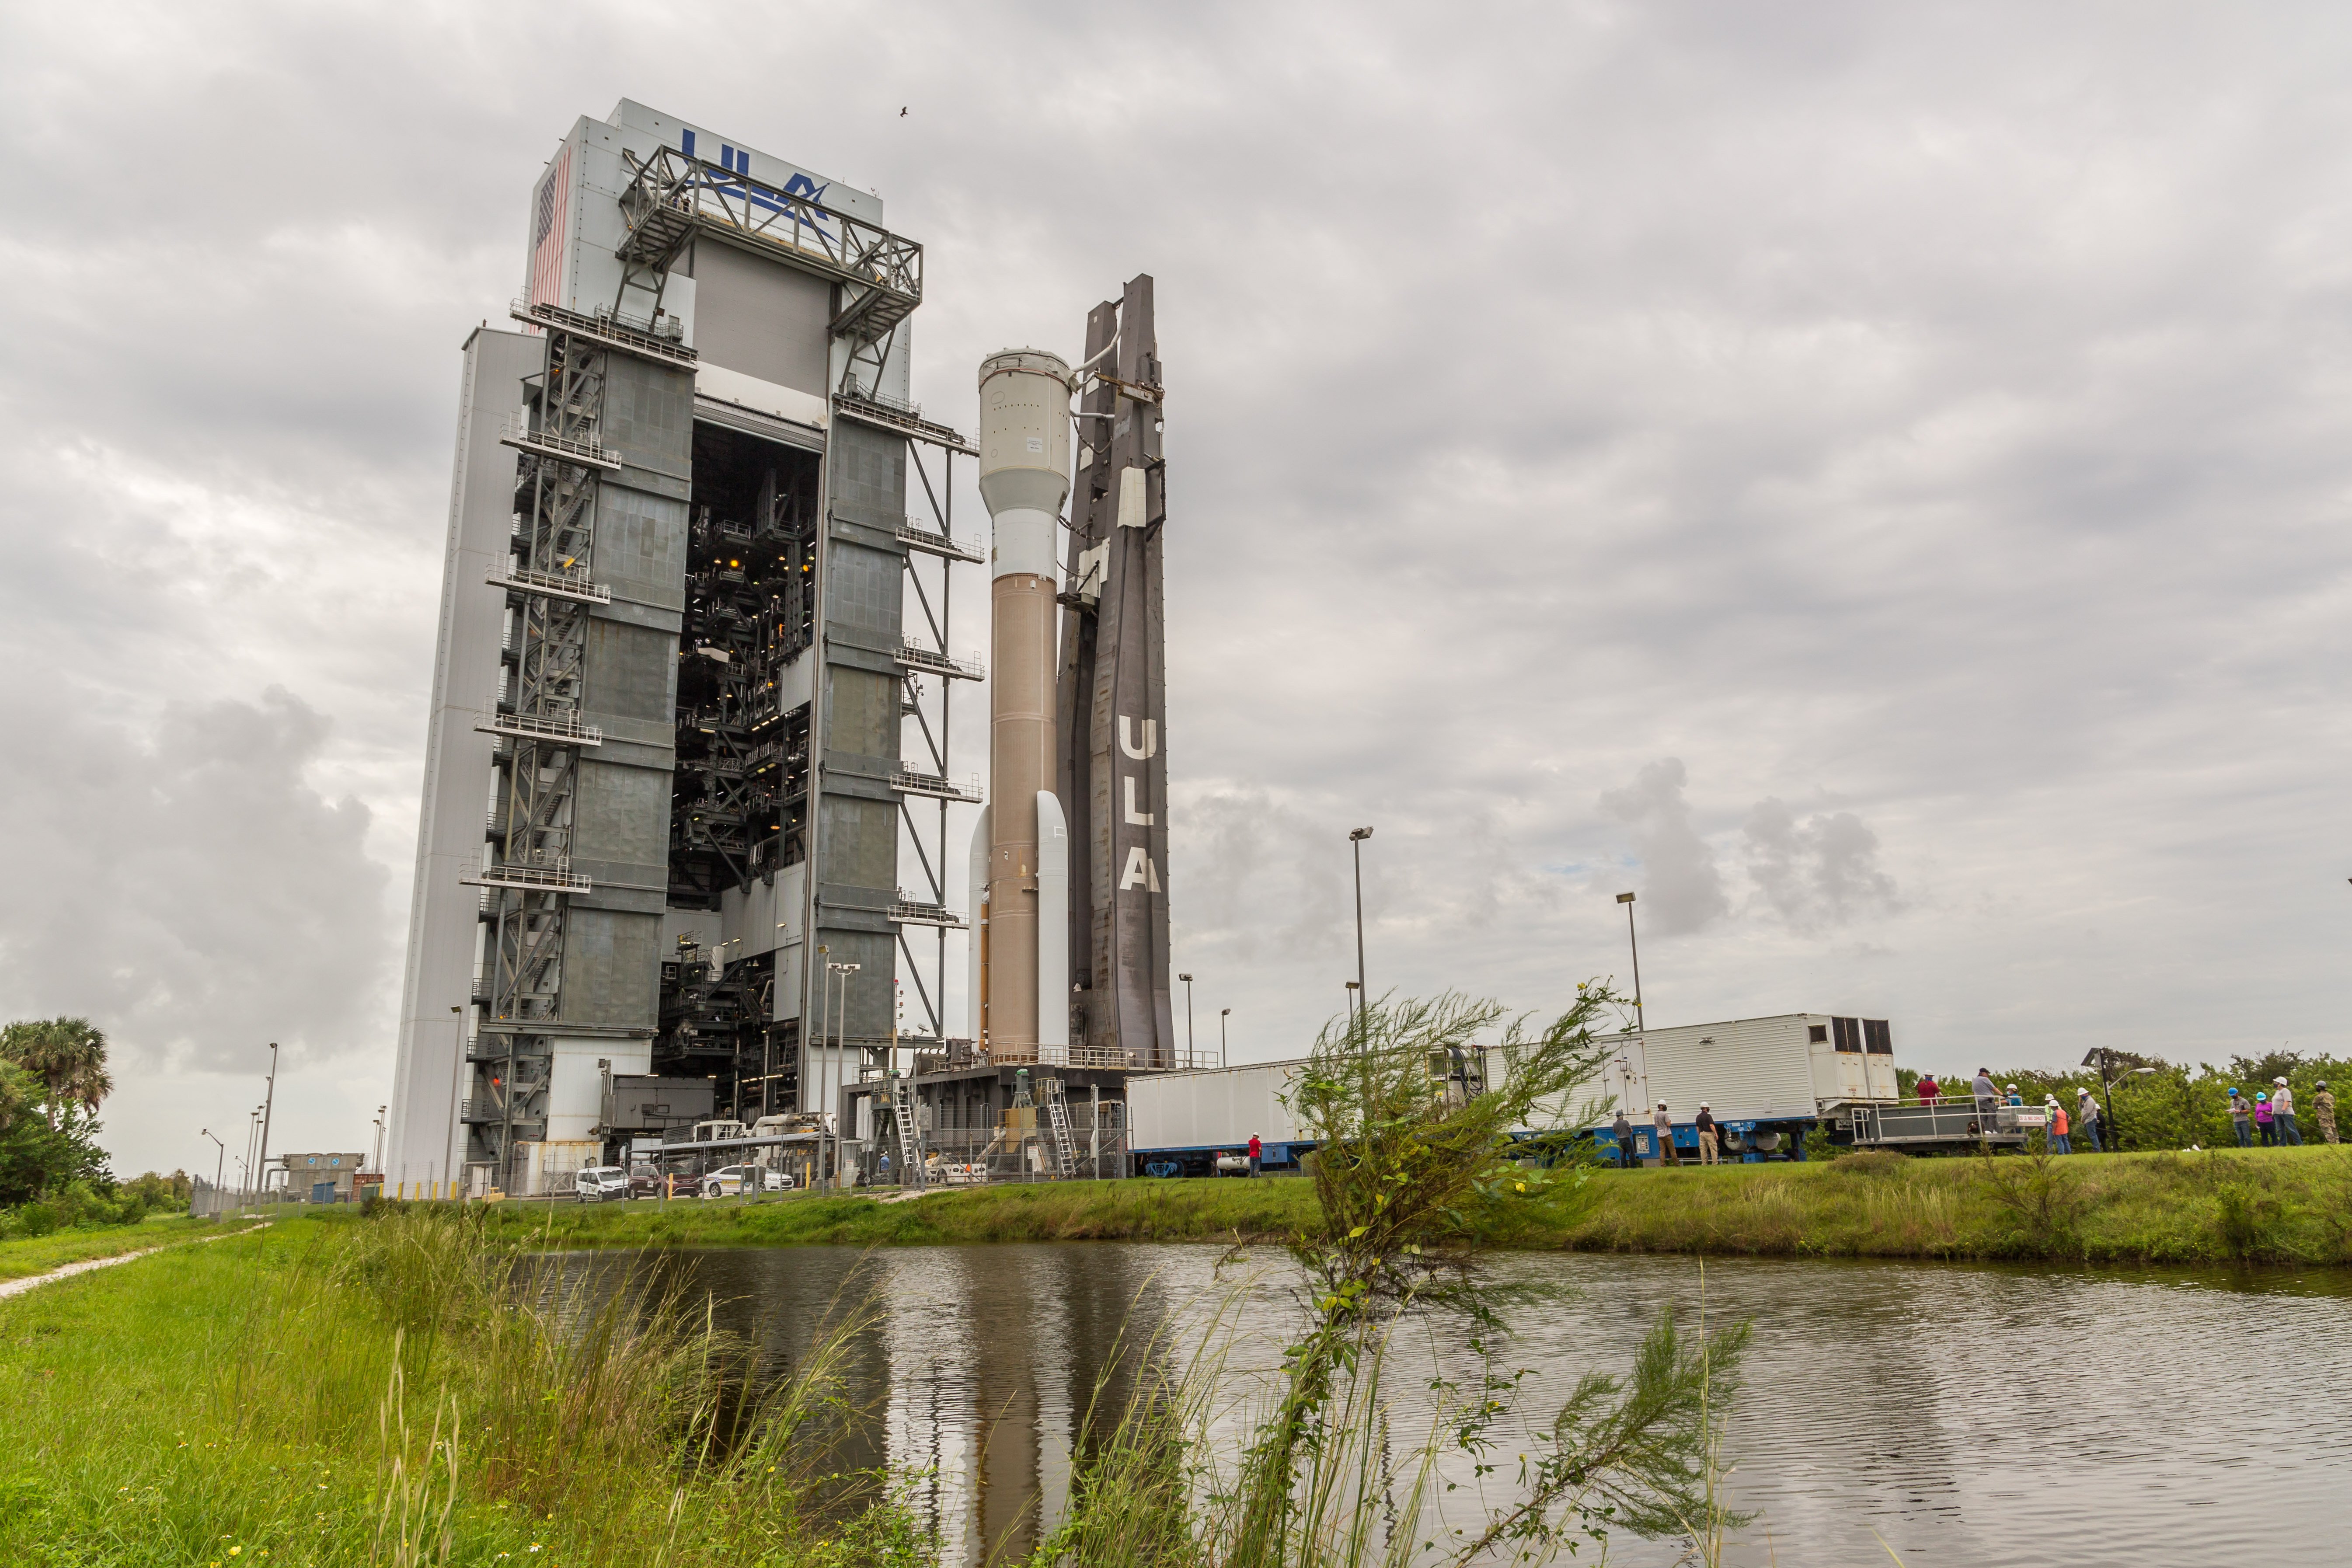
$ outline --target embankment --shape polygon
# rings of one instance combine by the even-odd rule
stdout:
[[[1541,1184],[1527,1196],[1509,1195],[1475,1217],[1486,1239],[1514,1248],[1759,1256],[2072,1260],[2099,1262],[2352,1264],[2352,1149],[2313,1147],[2296,1150],[2079,1156],[2052,1160],[1906,1159],[1873,1153],[1826,1163],[1595,1173],[1581,1184]],[[824,1193],[761,1202],[517,1205],[492,1215],[494,1227],[551,1247],[890,1245],[1056,1240],[1273,1241],[1320,1229],[1311,1184],[1299,1178],[1255,1181],[1116,1182],[957,1189],[896,1202]]]

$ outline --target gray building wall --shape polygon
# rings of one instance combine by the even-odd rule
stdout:
[[[707,361],[797,391],[820,395],[826,394],[832,284],[736,249],[707,236],[693,245],[689,271],[694,279],[698,350]]]
[[[460,885],[459,877],[482,864],[492,779],[492,737],[474,731],[475,720],[499,680],[505,594],[484,580],[509,558],[517,454],[499,442],[499,428],[521,404],[521,380],[541,368],[542,344],[533,336],[484,328],[470,335],[463,349],[456,452],[433,683],[427,719],[425,784],[385,1163],[394,1179],[446,1178],[452,1155],[464,1153],[452,1132],[451,1103],[457,1093],[461,1017],[450,1010],[469,1002],[479,944],[478,889]]]

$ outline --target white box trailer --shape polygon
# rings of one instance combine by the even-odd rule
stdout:
[[[1979,1136],[1975,1125],[1910,1127],[1899,1099],[1890,1026],[1885,1020],[1803,1013],[1651,1030],[1609,1037],[1612,1050],[1599,1072],[1570,1092],[1544,1101],[1528,1131],[1606,1130],[1612,1112],[1600,1108],[1612,1101],[1633,1122],[1637,1158],[1655,1160],[1654,1115],[1661,1101],[1667,1106],[1677,1150],[1696,1153],[1696,1114],[1704,1103],[1722,1131],[1726,1155],[1748,1160],[1790,1155],[1815,1121],[1827,1121],[1839,1140],[1874,1143],[1952,1143]],[[2022,1129],[2004,1122],[1983,1131],[1994,1142],[2021,1141]],[[1489,1076],[1503,1070],[1498,1051],[1487,1051]]]
[[[1676,1122],[1689,1121],[1704,1101],[1718,1121],[1811,1121],[1835,1107],[1854,1102],[1895,1101],[1898,1094],[1889,1025],[1885,1021],[1802,1013],[1655,1029],[1610,1037],[1613,1050],[1599,1074],[1545,1104],[1556,1127],[1577,1116],[1591,1102],[1611,1098],[1636,1122],[1645,1121],[1663,1100]]]
[[[1217,1152],[1244,1152],[1253,1133],[1261,1139],[1264,1165],[1284,1167],[1295,1164],[1306,1140],[1286,1097],[1293,1093],[1305,1062],[1293,1060],[1217,1068],[1131,1075],[1125,1085],[1130,1150],[1138,1171],[1160,1175],[1212,1173]]]

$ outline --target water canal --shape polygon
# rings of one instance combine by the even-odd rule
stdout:
[[[1885,1563],[1880,1536],[1913,1568],[2141,1562],[2178,1565],[2352,1560],[2352,1281],[2338,1274],[2064,1270],[1988,1266],[1717,1259],[1704,1269],[1708,1315],[1753,1320],[1755,1342],[1727,1437],[1734,1503],[1760,1516],[1727,1560],[1739,1564]],[[1219,1302],[1251,1331],[1228,1357],[1236,1393],[1246,1399],[1253,1368],[1271,1364],[1286,1313],[1286,1263],[1271,1254],[1219,1275],[1213,1247],[1086,1243],[910,1248],[864,1255],[848,1248],[690,1251],[667,1258],[720,1301],[723,1318],[780,1363],[795,1357],[863,1256],[882,1304],[882,1321],[859,1348],[855,1398],[875,1410],[871,1447],[856,1458],[925,1471],[919,1497],[940,1530],[949,1564],[979,1564],[999,1542],[1021,1549],[1065,1498],[1073,1435],[1133,1306],[1140,1322],[1171,1323],[1186,1344]],[[1667,1304],[1688,1317],[1701,1307],[1701,1267],[1691,1258],[1507,1255],[1496,1268],[1527,1289],[1508,1365],[1532,1368],[1527,1410],[1547,1415],[1585,1371],[1619,1371]],[[1435,1353],[1456,1379],[1474,1372],[1468,1352],[1423,1340],[1396,1385],[1419,1384]],[[1680,1546],[1618,1538],[1608,1560],[1633,1566],[1676,1563]],[[576,1267],[612,1268],[615,1258],[586,1254]]]

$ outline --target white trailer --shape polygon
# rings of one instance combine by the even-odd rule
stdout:
[[[1220,1068],[1131,1075],[1125,1085],[1130,1148],[1138,1171],[1152,1175],[1212,1174],[1217,1154],[1244,1152],[1253,1133],[1261,1139],[1264,1166],[1294,1166],[1300,1153],[1312,1148],[1287,1101],[1306,1064],[1292,1060]]]
[[[1608,1040],[1615,1048],[1599,1074],[1547,1105],[1557,1123],[1593,1102],[1611,1099],[1638,1122],[1664,1100],[1676,1121],[1687,1121],[1705,1101],[1717,1120],[1811,1121],[1831,1108],[1853,1102],[1895,1101],[1898,1094],[1889,1026],[1883,1021],[1801,1013],[1626,1033]]]

